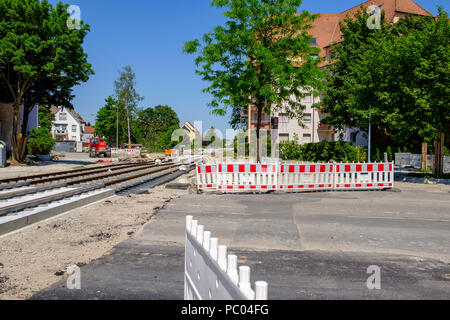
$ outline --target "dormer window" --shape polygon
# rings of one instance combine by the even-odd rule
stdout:
[[[67,119],[67,114],[65,113],[60,113],[59,116],[59,120],[62,121],[66,121]]]
[[[318,46],[317,38],[312,38],[311,41],[310,41],[313,46]]]

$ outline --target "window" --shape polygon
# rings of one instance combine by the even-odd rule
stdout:
[[[312,96],[309,92],[303,99],[304,102],[307,103],[311,103],[312,101]]]
[[[311,113],[305,113],[304,115],[303,122],[306,123],[311,123]]]
[[[289,115],[286,113],[280,113],[279,116],[279,123],[288,123],[289,121]]]
[[[279,134],[279,137],[280,143],[287,142],[289,142],[289,134]]]
[[[357,139],[358,132],[352,132],[351,135],[351,139],[352,143],[356,143]]]
[[[75,141],[77,140],[76,136],[72,136],[72,140]]]
[[[311,141],[311,134],[303,134],[303,139],[309,141]]]
[[[67,114],[65,113],[60,113],[59,116],[59,120],[64,121],[68,120],[67,119]]]
[[[72,132],[77,132],[77,126],[76,125],[72,125]]]
[[[313,38],[311,39],[311,43],[313,46],[317,46],[318,45],[317,40],[317,38]]]

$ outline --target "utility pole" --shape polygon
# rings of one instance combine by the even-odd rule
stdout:
[[[119,149],[119,129],[118,131],[119,127],[119,116],[118,107],[119,106],[115,105],[117,114],[117,119],[116,136],[116,148]]]
[[[369,124],[368,141],[368,163],[371,163],[371,133],[371,110],[370,108],[369,115]]]

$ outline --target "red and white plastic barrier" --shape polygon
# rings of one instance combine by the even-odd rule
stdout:
[[[336,190],[355,189],[377,189],[392,188],[394,185],[394,163],[372,163],[370,164],[362,163],[352,164],[335,164],[336,171],[335,188]]]
[[[112,156],[118,155],[131,156],[140,156],[141,152],[140,150],[134,149],[125,149],[111,148],[111,152]]]
[[[217,190],[217,168],[218,166],[214,164],[215,165],[197,165],[197,182],[198,190],[210,191],[214,191]]]
[[[217,188],[219,191],[226,190],[235,190],[239,191],[248,190],[277,190],[278,170],[278,166],[275,164],[218,164],[218,171]]]
[[[334,164],[330,163],[318,164],[228,164],[218,163],[211,165],[197,165],[197,172],[198,190],[209,191],[235,192],[242,191],[267,191],[271,190],[292,191],[348,190],[369,189],[383,189],[394,188],[394,163],[368,163]]]
[[[279,182],[279,190],[332,190],[334,186],[334,164],[309,164],[307,165],[280,165]]]

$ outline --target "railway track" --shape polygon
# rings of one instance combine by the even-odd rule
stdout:
[[[192,169],[196,165],[191,162],[188,164],[168,162],[163,163],[147,162],[131,164],[123,164],[109,165],[98,167],[48,173],[0,180],[0,236],[8,233],[84,205],[106,198],[124,190],[155,181],[168,181]]]

